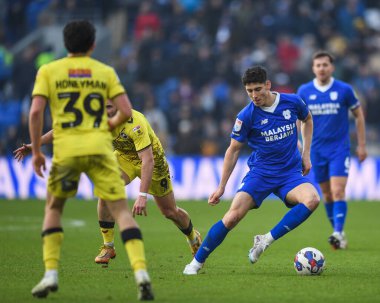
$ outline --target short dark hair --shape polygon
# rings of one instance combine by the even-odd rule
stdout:
[[[64,41],[65,46],[69,53],[87,53],[95,43],[95,36],[96,30],[92,23],[88,21],[84,20],[75,20],[77,21],[72,21],[66,24],[63,31]]]
[[[322,57],[328,57],[331,64],[333,64],[335,59],[333,55],[327,51],[323,50],[318,50],[320,51],[315,52],[312,58],[312,62],[314,62],[314,60]]]
[[[246,84],[253,83],[265,83],[267,79],[267,72],[265,68],[261,66],[253,66],[255,67],[248,68],[244,73],[242,77],[242,82],[245,87]]]

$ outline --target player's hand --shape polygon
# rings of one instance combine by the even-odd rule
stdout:
[[[366,148],[365,146],[358,146],[356,151],[357,153],[358,158],[359,162],[363,162],[367,157],[367,153]]]
[[[37,153],[33,155],[32,161],[34,170],[37,175],[43,178],[44,177],[42,173],[42,171],[44,171],[46,170],[45,157],[42,153]]]
[[[138,197],[135,202],[133,207],[132,210],[133,218],[136,215],[142,216],[141,215],[147,216],[146,206],[147,202],[147,197],[139,196]]]
[[[302,175],[304,176],[308,175],[312,167],[311,161],[309,156],[304,156],[303,154],[302,159]]]
[[[224,193],[224,189],[219,187],[218,187],[215,192],[211,194],[208,200],[208,204],[212,205],[213,206],[219,203],[220,202],[220,198]]]
[[[18,162],[22,161],[27,155],[31,153],[32,150],[31,145],[32,144],[22,144],[22,146],[17,149],[14,152],[13,150],[14,157]]]

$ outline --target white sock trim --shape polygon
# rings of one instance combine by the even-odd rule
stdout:
[[[264,236],[266,240],[269,244],[272,244],[275,240],[272,235],[271,232],[268,232],[268,233],[264,235]]]
[[[194,267],[200,268],[204,265],[203,264],[199,262],[194,258],[193,259],[190,264],[192,266],[196,266]]]

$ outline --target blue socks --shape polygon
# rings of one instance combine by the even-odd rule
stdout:
[[[230,230],[226,228],[222,221],[223,220],[220,220],[212,226],[202,244],[198,250],[195,256],[195,258],[198,262],[203,263],[204,263],[206,259],[216,248],[218,246],[222,243],[227,234]]]
[[[336,204],[332,202],[330,203],[324,203],[325,208],[327,216],[333,228],[334,226],[334,204]]]
[[[274,239],[276,240],[283,236],[287,233],[295,228],[303,222],[311,215],[312,211],[307,208],[304,204],[300,203],[299,203],[287,212],[280,222],[270,231]]]
[[[334,205],[333,212],[334,223],[333,228],[334,226],[334,231],[338,232],[342,232],[344,226],[347,213],[347,202],[345,201],[336,201],[332,204]]]

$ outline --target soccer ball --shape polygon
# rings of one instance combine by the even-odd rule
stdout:
[[[323,272],[325,265],[325,259],[322,253],[318,249],[311,247],[307,247],[300,250],[296,255],[294,261],[294,267],[296,271],[299,275],[319,275]]]

